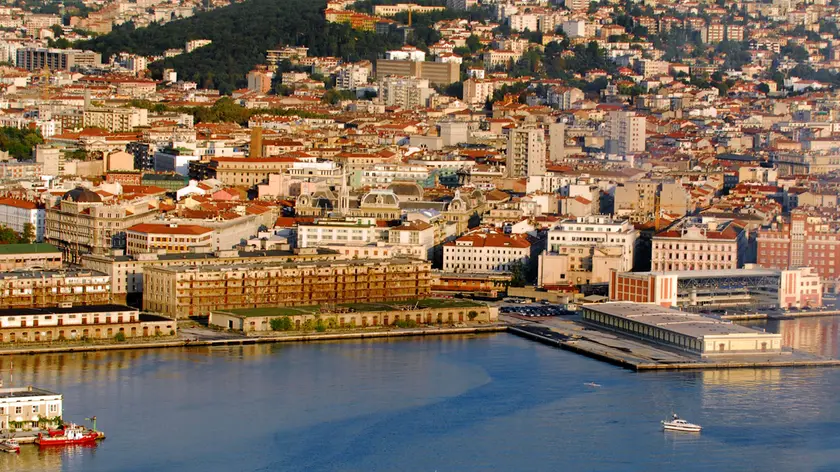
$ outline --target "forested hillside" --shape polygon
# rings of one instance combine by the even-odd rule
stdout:
[[[310,49],[310,55],[336,56],[351,60],[374,59],[388,49],[400,45],[396,37],[352,30],[349,26],[327,23],[323,16],[324,0],[247,0],[242,3],[198,14],[191,18],[138,29],[129,24],[115,28],[112,33],[75,45],[83,49],[91,49],[102,53],[104,58],[123,51],[146,55],[159,55],[168,48],[183,48],[186,41],[193,39],[210,39],[214,43],[189,53],[154,63],[150,67],[155,75],[159,77],[163,68],[174,68],[182,79],[194,81],[202,87],[218,88],[223,94],[246,85],[245,75],[255,64],[264,63],[266,50],[281,45],[307,45]]]

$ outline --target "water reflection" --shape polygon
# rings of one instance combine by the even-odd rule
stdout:
[[[838,340],[840,333],[840,317],[834,316],[827,317],[817,317],[799,318],[787,320],[772,320],[741,323],[747,326],[766,329],[768,332],[781,333],[782,341],[784,346],[822,356],[836,358],[840,358],[840,346]]]

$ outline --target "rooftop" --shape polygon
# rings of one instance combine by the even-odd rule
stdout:
[[[52,245],[44,243],[24,244],[4,244],[0,245],[0,255],[19,254],[48,253],[62,253],[59,249]]]
[[[38,396],[56,396],[61,394],[30,386],[27,387],[18,387],[0,388],[0,399],[13,398],[24,398]]]
[[[103,304],[101,305],[73,306],[64,308],[60,307],[40,308],[14,308],[0,309],[0,317],[11,316],[40,315],[59,314],[73,314],[92,313],[138,311],[138,309],[124,305],[112,304]]]
[[[398,311],[407,307],[413,309],[436,308],[456,308],[483,307],[483,304],[467,300],[427,298],[428,299],[411,300],[396,302],[358,303],[337,304],[335,309],[348,309],[354,312],[365,312]],[[284,307],[274,307],[247,309],[225,310],[225,312],[244,317],[268,317],[289,316],[320,313],[320,306],[314,305],[312,306]]]
[[[767,333],[702,315],[665,308],[657,304],[645,304],[622,302],[608,302],[610,303],[591,304],[583,305],[587,309],[641,323],[699,339],[703,339],[706,336],[722,336],[743,335],[772,337],[781,335],[771,333]]]

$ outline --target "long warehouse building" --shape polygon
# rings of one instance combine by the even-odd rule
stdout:
[[[619,302],[583,305],[583,320],[600,328],[612,331],[648,342],[661,345],[702,357],[717,355],[740,355],[751,354],[782,353],[782,341],[781,334],[763,332],[706,316],[664,308],[655,304],[643,304]]]

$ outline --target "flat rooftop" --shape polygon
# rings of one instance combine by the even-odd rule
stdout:
[[[273,257],[278,258],[282,257],[291,258],[326,256],[339,254],[337,251],[324,248],[317,248],[316,254],[297,254],[292,251],[284,250],[236,251],[237,255],[233,257],[221,257],[214,253],[186,253],[156,254],[154,258],[142,261],[145,262],[152,261],[184,261],[216,259],[220,260],[236,258],[258,258],[262,257],[269,258]],[[115,262],[129,262],[138,260],[135,256],[129,255],[112,256],[104,255],[96,255],[86,254],[85,258],[114,261]]]
[[[386,302],[354,303],[336,304],[336,311],[363,312],[399,311],[403,308],[408,307],[414,309],[415,305],[419,309],[484,307],[484,304],[462,299],[445,299],[430,298],[426,299]],[[272,317],[302,315],[319,313],[319,305],[283,307],[272,307],[248,309],[220,310],[218,311],[244,317],[261,317],[265,316]]]
[[[598,312],[652,326],[699,339],[705,336],[749,335],[758,336],[780,336],[773,333],[767,333],[742,326],[733,323],[702,315],[664,308],[656,304],[643,304],[623,302],[611,302],[599,304],[586,304],[584,308]]]
[[[61,251],[53,245],[45,243],[33,243],[31,244],[4,244],[0,245],[0,255],[26,254],[43,253],[52,253],[61,254]]]
[[[129,311],[138,312],[138,309],[124,305],[112,304],[104,304],[102,305],[93,305],[75,306],[63,308],[61,307],[37,308],[12,308],[0,309],[0,317],[13,316],[39,315],[62,314],[76,314],[93,313],[116,312],[122,312]]]
[[[637,276],[644,277],[654,275],[675,275],[679,278],[716,278],[739,277],[781,276],[781,271],[774,269],[729,269],[730,270],[680,271],[660,271],[638,272],[626,272],[619,274],[623,276]]]
[[[54,396],[60,394],[50,391],[30,386],[26,387],[18,387],[0,388],[0,399],[23,398],[38,396]]]
[[[215,265],[205,265],[201,266],[187,265],[180,265],[160,267],[153,267],[154,270],[174,272],[216,272],[246,270],[293,269],[313,267],[330,267],[353,266],[362,266],[366,265],[375,266],[384,266],[408,264],[423,264],[427,261],[405,257],[394,257],[389,259],[363,259],[341,260],[315,260],[284,262],[241,264]]]
[[[36,270],[26,269],[0,273],[0,279],[39,279],[84,277],[108,277],[107,274],[95,270],[79,268],[70,268],[72,269],[50,270]]]

